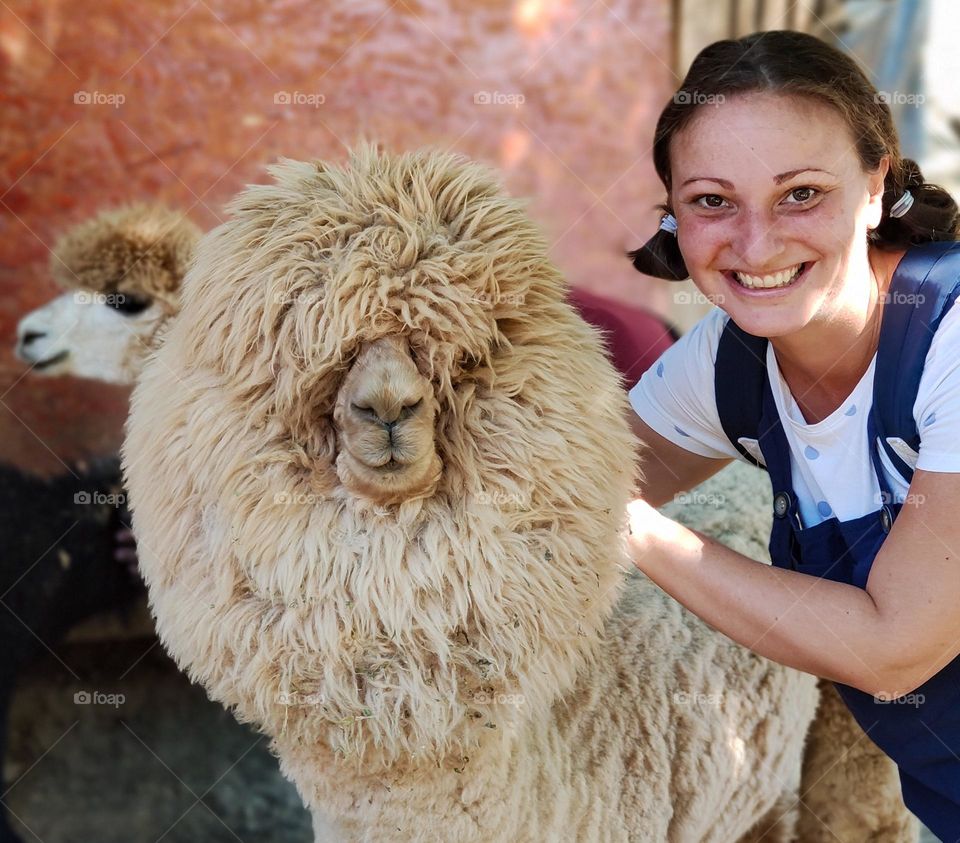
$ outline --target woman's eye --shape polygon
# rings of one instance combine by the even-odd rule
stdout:
[[[723,197],[715,194],[706,194],[696,198],[695,202],[703,207],[712,208],[722,208],[725,201]],[[703,203],[706,199],[706,204]]]
[[[794,202],[789,202],[786,204],[802,204],[808,202],[820,192],[816,189],[811,187],[799,187],[790,191],[790,196],[797,200]]]

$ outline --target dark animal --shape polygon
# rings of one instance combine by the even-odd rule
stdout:
[[[143,589],[141,581],[125,560],[131,549],[123,547],[121,533],[130,520],[125,509],[117,457],[74,466],[71,472],[43,479],[8,465],[0,465],[0,686],[0,763],[7,757],[10,704],[20,671],[47,649],[54,649],[71,627],[94,614],[127,607]],[[22,843],[10,825],[5,801],[0,794],[0,843]],[[0,774],[0,792],[5,795],[9,786]]]

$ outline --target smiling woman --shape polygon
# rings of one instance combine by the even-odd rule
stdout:
[[[636,564],[678,600],[729,637],[774,660],[834,681],[847,707],[876,744],[898,764],[904,801],[935,833],[955,839],[960,823],[960,579],[953,548],[960,546],[960,529],[951,513],[960,492],[960,308],[950,308],[960,291],[957,204],[942,188],[925,183],[916,163],[902,157],[888,106],[851,59],[809,35],[776,30],[709,45],[693,62],[684,84],[659,117],[653,159],[668,196],[658,234],[629,256],[643,273],[674,280],[689,278],[718,307],[662,355],[631,391],[636,431],[649,446],[647,464],[668,463],[677,446],[690,453],[689,477],[702,478],[734,456],[768,469],[775,494],[770,566],[762,565],[663,517],[641,501],[633,503],[629,540]],[[678,483],[653,467],[641,487],[645,500],[658,501]]]

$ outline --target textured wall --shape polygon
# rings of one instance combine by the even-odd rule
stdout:
[[[32,3],[16,0],[0,8],[3,89],[0,278],[3,290],[0,318],[0,457],[46,468],[77,452],[115,447],[127,403],[124,391],[69,379],[45,380],[28,373],[11,355],[15,323],[21,314],[54,295],[47,268],[48,248],[59,231],[108,204],[149,197],[185,207],[204,228],[217,223],[223,203],[246,183],[263,179],[262,166],[280,156],[342,158],[345,146],[361,138],[377,139],[394,150],[427,144],[450,147],[501,167],[511,192],[532,197],[531,211],[549,232],[555,257],[574,283],[666,311],[667,288],[638,277],[621,254],[654,232],[658,217],[652,206],[662,198],[649,156],[654,119],[675,85],[669,65],[669,3],[665,0],[488,0],[355,0],[341,4],[210,0],[124,3],[114,0]]]

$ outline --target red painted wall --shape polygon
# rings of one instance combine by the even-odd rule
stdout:
[[[500,167],[511,192],[532,198],[531,211],[549,233],[555,257],[573,284],[666,312],[666,288],[639,277],[621,255],[654,232],[659,216],[651,207],[663,197],[648,156],[655,119],[675,83],[669,63],[669,4],[664,0],[499,0],[354,0],[341,4],[231,0],[28,2],[9,0],[0,11],[0,133],[0,290],[0,458],[47,471],[78,454],[107,451],[120,443],[126,391],[72,379],[44,379],[28,373],[12,354],[15,323],[23,313],[56,294],[47,270],[48,250],[59,231],[108,205],[136,199],[156,199],[186,208],[204,228],[217,224],[223,203],[246,183],[264,180],[263,166],[278,157],[341,159],[346,145],[360,138],[377,139],[393,150],[428,144],[451,147]]]

